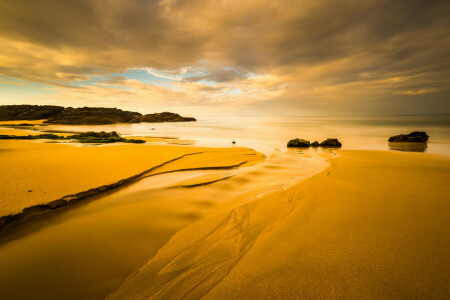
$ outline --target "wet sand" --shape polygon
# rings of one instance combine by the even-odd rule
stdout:
[[[181,169],[212,168],[222,167],[227,168],[245,164],[249,165],[265,160],[263,155],[247,148],[207,148],[179,146],[118,144],[113,145],[87,146],[13,140],[1,140],[0,144],[1,154],[0,161],[0,216],[18,213],[27,207],[40,204],[44,204],[68,195],[74,194],[94,188],[113,183],[140,173],[175,159],[180,158],[176,165],[167,165],[161,170],[157,170],[153,172],[166,172]],[[189,157],[181,158],[187,154],[194,154]]]
[[[150,261],[131,276],[109,299],[258,299],[333,298],[448,298],[450,291],[449,273],[450,267],[450,204],[448,200],[450,193],[450,160],[448,156],[439,156],[420,153],[408,153],[373,151],[340,151],[340,157],[331,160],[331,166],[319,174],[293,187],[273,193],[236,207],[218,215],[201,220],[176,233],[164,247]]]
[[[37,219],[2,234],[0,238],[0,273],[0,294],[10,298],[29,299],[102,299],[119,287],[133,272],[145,264],[176,232],[200,219],[223,212],[252,199],[262,197],[267,193],[283,189],[301,179],[323,170],[328,164],[322,156],[329,157],[333,156],[332,152],[321,153],[313,152],[306,154],[304,150],[290,149],[284,152],[275,151],[262,163],[255,164],[255,158],[262,157],[247,149],[245,161],[251,159],[254,163],[231,169],[222,169],[223,163],[229,161],[239,163],[243,153],[238,149],[207,148],[212,151],[220,151],[212,156],[200,155],[193,161],[194,155],[185,161],[176,161],[162,168],[156,169],[140,180],[79,203],[56,214]],[[199,169],[203,166],[209,166],[215,169]],[[193,164],[199,168],[192,171]]]

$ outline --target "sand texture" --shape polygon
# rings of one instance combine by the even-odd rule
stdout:
[[[286,190],[276,192],[234,208],[227,212],[201,220],[176,233],[166,245],[146,264],[126,281],[109,299],[262,299],[347,298],[449,298],[450,244],[450,158],[417,153],[363,151],[340,151],[340,157],[331,160],[331,166],[324,171]]]
[[[36,205],[48,203],[63,197],[113,183],[151,169],[156,168],[149,174],[172,172],[178,170],[229,168],[253,164],[264,160],[264,155],[247,148],[206,148],[179,146],[122,144],[95,146],[71,144],[49,143],[32,141],[2,140],[0,144],[0,216],[19,213],[25,208]]]

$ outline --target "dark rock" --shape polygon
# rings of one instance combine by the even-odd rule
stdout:
[[[49,118],[45,123],[61,124],[82,125],[95,125],[110,124],[133,121],[138,119],[143,116],[140,113],[128,111],[124,111],[116,108],[88,107],[76,108],[68,107],[59,113]]]
[[[50,209],[47,205],[37,205],[35,206],[34,206],[23,209],[23,214],[27,216],[35,215],[40,214]]]
[[[19,136],[13,135],[0,135],[0,139],[17,139],[26,140],[45,139],[58,140],[62,140],[66,139],[64,137],[52,134],[40,134],[38,135]]]
[[[118,133],[114,131],[110,132],[100,131],[102,132],[87,132],[69,136],[65,139],[75,139],[79,141],[77,142],[84,143],[113,143],[117,142],[134,143],[145,143],[145,140],[134,139],[130,139],[122,138]]]
[[[7,215],[9,216],[4,216],[0,218],[0,228],[1,228],[10,223],[14,221],[15,220],[13,215]]]
[[[297,138],[296,139],[290,140],[287,145],[287,147],[310,147],[310,142],[306,140]]]
[[[236,142],[234,141],[232,141],[232,144],[236,144]]]
[[[34,120],[47,119],[59,113],[64,110],[64,107],[58,106],[53,106],[45,105],[41,106],[37,105],[2,105],[0,108],[0,121],[19,120]]]
[[[311,143],[311,146],[314,147],[319,147],[320,145],[318,141],[314,141],[315,142]]]
[[[25,123],[22,123],[18,124],[3,124],[0,126],[5,127],[32,127],[36,125],[34,124]]]
[[[53,210],[56,209],[60,207],[66,206],[68,203],[67,201],[60,199],[53,201],[47,204],[48,207]]]
[[[143,122],[181,122],[196,121],[196,119],[191,117],[183,117],[178,114],[174,113],[167,112],[163,112],[161,113],[147,114],[142,117],[141,120]]]
[[[2,135],[0,135],[0,139],[17,139],[32,140],[39,139],[62,140],[76,140],[81,143],[113,143],[117,142],[132,143],[145,143],[145,140],[134,139],[130,139],[122,138],[116,131],[110,132],[103,132],[88,132],[72,135],[66,137],[53,134],[27,135],[29,136]]]
[[[129,143],[134,143],[138,144],[142,143],[146,143],[146,141],[138,139],[126,139],[126,141],[124,142]]]
[[[336,139],[330,138],[325,140],[321,143],[320,144],[321,147],[334,147],[338,148],[342,146],[342,144]]]
[[[390,137],[388,141],[391,142],[405,142],[420,143],[424,143],[428,141],[429,136],[424,132],[414,131],[416,132],[412,132],[409,134],[402,134]]]

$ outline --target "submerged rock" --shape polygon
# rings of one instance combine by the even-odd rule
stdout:
[[[296,139],[290,140],[287,145],[287,147],[310,147],[310,142],[306,140],[297,138]]]
[[[323,147],[334,147],[339,148],[343,145],[338,141],[338,139],[333,138],[329,138],[320,143],[320,146]]]
[[[62,140],[75,140],[81,143],[114,143],[118,142],[131,143],[145,143],[145,140],[135,139],[130,139],[122,138],[118,133],[114,131],[110,132],[88,132],[72,135],[66,137],[53,134],[44,134],[23,136],[9,135],[0,135],[0,139],[11,139],[32,140],[39,139]]]
[[[408,134],[402,134],[390,137],[388,141],[391,142],[407,142],[420,143],[424,143],[428,141],[429,136],[424,132],[415,131]]]

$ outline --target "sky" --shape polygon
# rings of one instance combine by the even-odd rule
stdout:
[[[74,107],[87,106],[115,107],[147,113],[169,110],[191,116],[239,115],[244,116],[402,115],[450,113],[450,1],[444,0],[283,0],[73,0],[0,0],[0,104],[49,104]]]

